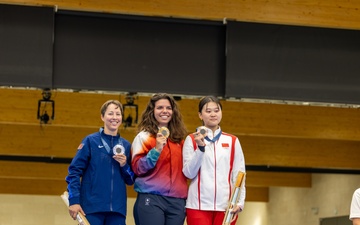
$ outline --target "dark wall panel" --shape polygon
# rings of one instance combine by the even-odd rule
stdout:
[[[227,28],[227,63],[226,96],[230,97],[287,100],[344,103],[360,103],[360,31],[304,27],[294,26],[237,22],[229,21]]]
[[[43,88],[52,86],[53,41],[54,17],[54,9],[50,7],[39,7],[12,5],[0,4],[0,85],[7,86],[38,87]]]
[[[59,88],[145,92],[165,92],[181,94],[200,95],[210,94],[225,95],[225,81],[223,77],[225,72],[225,27],[221,23],[186,20],[176,20],[160,18],[130,17],[115,15],[89,14],[64,11],[56,14],[55,36],[54,77],[54,87]]]

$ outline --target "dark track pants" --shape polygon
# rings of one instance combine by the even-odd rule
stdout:
[[[90,224],[91,225],[125,225],[126,223],[126,218],[122,214],[113,212],[105,212],[103,213],[95,213],[87,214],[86,217]]]
[[[138,196],[135,203],[133,212],[136,225],[183,225],[186,216],[185,209],[185,199],[175,198],[151,194],[138,193]]]

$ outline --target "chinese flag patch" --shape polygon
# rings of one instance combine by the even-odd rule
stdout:
[[[227,143],[222,143],[222,147],[229,147],[229,144]]]

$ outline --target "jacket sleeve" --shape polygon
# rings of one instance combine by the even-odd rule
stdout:
[[[126,147],[126,151],[125,152],[127,159],[127,164],[125,166],[121,167],[121,173],[124,178],[124,180],[127,185],[131,185],[134,184],[135,176],[134,172],[132,171],[131,164],[131,152],[130,154],[131,146],[129,142]]]
[[[65,180],[68,183],[67,190],[69,194],[69,205],[78,204],[80,204],[80,196],[81,178],[83,175],[88,165],[90,158],[90,142],[88,138],[85,138],[79,146],[76,154],[69,166],[68,170],[68,174]]]
[[[159,152],[155,150],[155,138],[150,137],[148,133],[144,132],[140,132],[135,138],[132,144],[132,168],[136,176],[141,176],[145,174],[150,170],[154,168],[160,156]]]
[[[202,160],[204,156],[204,152],[201,152],[198,148],[196,144],[195,147],[192,139],[190,135],[188,135],[185,140],[184,142],[183,149],[183,170],[182,170],[184,174],[187,178],[192,179],[197,175],[199,170],[201,166]]]
[[[235,183],[236,181],[238,172],[240,171],[245,173],[245,160],[244,156],[243,151],[238,138],[236,138],[235,143],[235,158],[233,164],[232,179],[233,177],[232,182]],[[245,185],[246,177],[245,175],[240,191],[240,195],[239,199],[237,203],[241,208],[241,209],[245,209],[244,208],[246,193],[246,189]]]

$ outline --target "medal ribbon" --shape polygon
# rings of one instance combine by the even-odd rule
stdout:
[[[207,135],[205,138],[207,141],[215,143],[219,138],[221,135],[222,131],[220,129],[220,132],[212,139],[210,139]]]
[[[110,153],[110,149],[111,150],[109,146],[103,138],[102,139],[101,133],[103,129],[104,128],[100,128],[100,135],[102,143],[107,151],[109,153]],[[118,144],[122,145],[123,146],[122,142],[119,136],[118,140]]]

